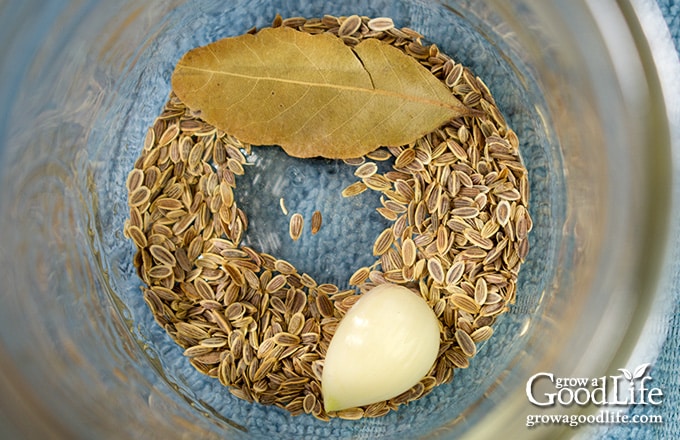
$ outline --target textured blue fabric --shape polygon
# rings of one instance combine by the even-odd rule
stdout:
[[[670,234],[676,242],[668,260],[675,262],[668,270],[666,284],[671,290],[663,300],[671,300],[672,307],[668,307],[656,317],[660,321],[647,337],[661,346],[657,356],[645,358],[642,362],[654,362],[651,368],[655,386],[664,390],[664,403],[660,407],[636,406],[629,408],[629,415],[661,415],[665,423],[644,425],[640,424],[582,427],[572,433],[583,438],[608,439],[671,439],[680,438],[680,376],[677,371],[680,363],[680,233]],[[414,412],[395,412],[381,420],[371,420],[359,430],[349,422],[337,420],[325,425],[313,424],[307,416],[298,417],[299,424],[291,425],[285,422],[286,416],[284,411],[273,408],[264,408],[258,405],[245,405],[230,396],[225,396],[219,385],[213,381],[198,381],[192,371],[183,380],[187,387],[183,392],[200,400],[209,396],[214,396],[214,401],[208,399],[204,401],[206,406],[231,415],[238,413],[234,420],[247,426],[253,433],[261,435],[275,435],[280,438],[348,438],[348,434],[354,429],[353,438],[374,438],[385,434],[387,422],[400,425],[405,429],[418,424],[419,417],[427,417],[432,407],[439,407],[450,402],[452,393],[460,394],[461,399],[466,397],[455,387],[443,387],[427,399],[427,406],[420,402],[413,403],[419,409]],[[271,192],[273,203],[285,194],[289,209],[309,212],[321,202],[317,195],[319,188],[324,188],[324,193],[340,192],[328,186],[338,182],[344,177],[351,181],[351,176],[343,176],[348,171],[340,168],[333,171],[333,179],[328,179],[306,169],[305,162],[301,162],[280,172],[299,174],[302,180],[312,175],[318,180],[318,185],[295,199],[295,191]],[[670,31],[655,29],[654,38],[673,38],[676,49],[680,49],[680,0],[657,0],[658,7],[650,0],[637,1],[647,6],[644,10],[650,14],[663,15]],[[285,248],[273,237],[257,243],[259,247],[291,261],[302,264],[306,261],[324,261],[317,255],[296,255],[293,248]],[[326,274],[331,282],[340,282],[335,278],[338,273],[346,273],[349,269],[342,267],[329,267]],[[268,171],[277,174],[276,168],[285,164],[274,159],[266,164]],[[243,204],[251,211],[258,211],[257,201],[242,200]],[[369,255],[365,249],[353,257],[343,259],[355,265],[362,254]],[[252,236],[264,236],[257,233],[259,225],[253,216]],[[251,426],[249,421],[267,419],[266,426]],[[148,330],[157,332],[158,341],[166,338],[161,329],[154,329],[152,325]],[[351,229],[364,224],[374,224],[376,228],[380,226],[378,218],[378,222],[363,222],[347,226]],[[286,230],[286,224],[275,227],[262,227],[261,230]],[[168,349],[178,352],[167,357],[181,358],[177,347],[169,345]],[[680,200],[680,185],[675,185],[674,200]],[[376,230],[361,232],[363,236],[375,235]],[[248,188],[241,186],[242,193],[249,193]],[[472,374],[475,370],[471,369],[460,374]],[[680,224],[674,226],[676,232],[680,231]],[[512,326],[512,321],[499,324]],[[484,380],[470,376],[469,380]],[[197,389],[197,384],[201,384],[205,388]],[[274,433],[269,427],[278,427]],[[321,234],[329,232],[327,226]],[[643,19],[641,24],[649,23]],[[674,101],[680,101],[679,95]]]
[[[680,3],[676,0],[659,0],[658,3],[665,20],[668,25],[671,37],[675,45],[676,49],[680,50]]]
[[[148,319],[136,319],[139,333],[153,342],[159,359],[174,360],[163,365],[174,377],[174,382],[188,398],[248,428],[253,436],[280,438],[344,438],[369,439],[390,433],[393,437],[416,426],[425,419],[437,422],[452,401],[464,405],[466,399],[471,399],[464,388],[453,385],[441,387],[425,400],[411,403],[411,411],[396,411],[383,418],[370,420],[357,429],[355,423],[336,419],[327,424],[314,423],[310,416],[300,416],[293,425],[287,421],[287,413],[281,409],[245,404],[227,393],[216,380],[208,380],[186,367],[182,352],[152,320],[135,287],[134,291],[140,315]],[[663,407],[653,410],[664,417],[665,423],[658,425],[635,425],[583,428],[573,432],[589,438],[620,439],[679,438],[680,380],[676,372],[680,356],[680,287],[680,251],[675,251],[670,260],[679,262],[669,270],[674,276],[669,283],[674,286],[673,305],[660,318],[659,328],[650,337],[658,341],[666,339],[652,368],[655,384],[666,392]],[[278,198],[285,196],[287,206],[293,212],[304,212],[307,219],[313,209],[320,209],[325,213],[333,210],[319,203],[353,203],[349,200],[329,201],[319,197],[319,192],[338,194],[343,185],[353,180],[347,168],[328,169],[329,177],[308,169],[308,162],[284,162],[272,157],[265,167],[271,175],[291,174],[290,188],[276,184],[265,188],[259,192],[268,195],[269,199],[262,198],[238,201],[249,212],[263,211],[272,205],[278,211]],[[260,237],[257,247],[294,263],[303,271],[311,270],[303,264],[312,261],[321,265],[325,281],[339,283],[338,274],[348,273],[351,269],[334,264],[340,261],[354,265],[367,264],[359,259],[363,255],[370,255],[370,250],[355,248],[356,254],[327,262],[322,256],[329,252],[314,246],[304,246],[307,235],[295,246],[286,246],[285,239],[257,232],[269,230],[286,231],[285,217],[252,215],[250,229],[252,237]],[[348,230],[331,229],[334,219],[324,216],[324,227],[316,238],[318,242],[333,243],[331,236],[350,234],[367,237],[375,236],[381,225],[378,217],[367,222],[342,222]],[[487,359],[496,356],[501,335],[519,334],[507,329],[522,325],[521,314],[532,307],[520,299],[512,313],[499,323],[495,344],[483,347]],[[661,10],[670,28],[676,47],[680,48],[680,0],[658,0],[660,6],[653,10],[658,15]],[[477,368],[461,371],[458,378],[464,382],[482,382],[496,376],[489,370]],[[371,7],[388,11],[387,15],[397,15],[403,6],[397,2],[375,1]],[[493,94],[505,103],[503,109],[512,108],[513,97],[509,87],[497,87]],[[305,193],[295,188],[297,180],[315,182]],[[639,406],[630,409],[630,414],[649,414],[651,408]],[[524,131],[523,139],[530,138],[530,130],[517,122],[510,125]],[[487,60],[459,59],[467,64],[488,65]],[[259,218],[285,222],[277,225],[259,225]],[[175,44],[187,45],[179,53],[196,45],[188,38]],[[239,194],[249,194],[248,182],[239,183]],[[360,211],[361,206],[347,206],[339,211]],[[495,73],[491,70],[478,73],[487,80]],[[319,254],[296,254],[302,248]],[[166,85],[164,78],[156,78],[160,87]],[[164,99],[165,93],[155,93],[159,100]],[[159,70],[167,71],[172,66],[159,66]],[[501,83],[499,79],[491,78],[490,84]],[[676,188],[676,200],[680,199],[680,188]],[[477,57],[485,56],[485,51],[477,51]],[[139,145],[139,141],[129,141],[129,145]],[[365,230],[366,225],[373,225],[374,230]],[[328,7],[341,8],[340,2]],[[408,14],[423,14],[418,9]],[[527,266],[523,272],[530,273],[531,267]],[[652,5],[653,0],[639,0]],[[349,251],[336,248],[336,253]],[[487,378],[479,375],[485,372],[489,373]],[[259,170],[255,169],[248,173],[253,175]],[[677,241],[680,235],[671,234]],[[541,194],[532,188],[532,194]],[[342,14],[332,10],[325,12]],[[146,121],[139,126],[147,127]],[[153,110],[144,114],[153,115]],[[515,117],[521,122],[521,115]]]
[[[545,264],[553,264],[563,222],[560,202],[552,202],[551,196],[558,194],[559,174],[550,172],[556,160],[548,154],[546,136],[535,104],[539,92],[523,85],[516,72],[527,67],[517,58],[514,70],[476,29],[457,21],[463,18],[440,9],[437,2],[421,1],[358,0],[354,2],[324,2],[269,0],[240,0],[227,15],[220,1],[214,10],[203,11],[200,19],[182,20],[191,15],[179,7],[172,12],[179,18],[177,25],[159,32],[133,69],[143,87],[139,90],[131,80],[120,95],[130,94],[129,103],[135,103],[128,120],[114,117],[106,120],[106,127],[122,138],[112,143],[133,146],[126,151],[130,159],[116,161],[110,166],[128,167],[133,163],[150,120],[162,104],[174,63],[174,56],[156,56],[168,50],[178,57],[188,49],[214,41],[216,28],[223,36],[240,33],[235,24],[245,27],[269,25],[262,17],[273,17],[277,11],[286,16],[320,17],[324,14],[345,15],[356,13],[368,16],[390,15],[401,26],[416,26],[443,50],[484,78],[506,118],[523,142],[523,155],[533,177],[531,182],[532,208],[542,209],[532,229],[532,249],[544,249],[545,258],[526,261],[517,290],[533,294],[518,295],[517,303],[495,323],[494,342],[480,346],[474,360],[475,368],[461,369],[452,383],[438,387],[429,395],[383,417],[358,421],[335,419],[323,424],[307,414],[291,419],[285,409],[248,403],[229,394],[219,382],[188,367],[182,351],[154,321],[139,292],[133,268],[126,266],[120,271],[129,275],[117,291],[128,306],[140,340],[148,341],[149,353],[160,361],[163,373],[198,409],[242,426],[247,434],[225,432],[226,438],[327,439],[402,439],[419,438],[450,421],[453,414],[462,414],[477,402],[491,406],[496,401],[484,393],[488,390],[503,392],[494,382],[526,345],[522,331],[536,312],[546,287]],[[247,174],[239,177],[235,199],[248,215],[249,225],[243,240],[257,249],[288,261],[320,282],[331,282],[342,286],[355,268],[372,263],[371,243],[385,224],[375,210],[380,204],[378,195],[369,191],[355,198],[341,198],[341,189],[356,180],[350,167],[330,161],[294,160],[277,149],[254,149]],[[286,234],[288,218],[280,213],[279,200],[283,197],[290,213],[299,212],[308,220],[315,209],[322,211],[324,224],[317,236],[306,233],[294,244]],[[462,431],[485,411],[475,411],[472,415],[461,416],[454,429]],[[257,19],[251,9],[262,6]],[[107,200],[108,194],[103,193],[99,200]]]

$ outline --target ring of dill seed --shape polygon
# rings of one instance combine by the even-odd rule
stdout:
[[[142,294],[155,319],[182,348],[196,370],[218,379],[238,398],[286,408],[293,415],[308,413],[324,421],[334,416],[350,419],[382,416],[404,403],[422,397],[438,385],[452,380],[454,368],[466,368],[477,349],[477,344],[491,337],[494,320],[515,300],[517,274],[528,252],[527,235],[533,225],[528,212],[528,176],[520,158],[518,138],[505,122],[486,85],[467,68],[455,62],[434,45],[423,44],[423,36],[408,28],[397,29],[390,18],[353,17],[275,18],[273,26],[289,26],[308,33],[331,32],[352,46],[364,38],[378,38],[415,58],[445,84],[465,105],[483,112],[485,116],[458,118],[407,146],[378,149],[361,158],[345,161],[356,168],[357,181],[343,190],[343,196],[354,197],[367,190],[380,191],[382,204],[377,211],[392,223],[374,242],[375,264],[357,269],[348,282],[362,292],[384,282],[404,285],[419,293],[430,304],[442,325],[440,354],[431,370],[415,387],[387,401],[328,414],[323,409],[320,383],[326,349],[339,322],[359,297],[355,289],[341,290],[332,284],[319,284],[309,275],[299,273],[291,263],[240,244],[249,219],[234,200],[237,176],[243,175],[250,146],[202,121],[172,94],[145,138],[144,146],[126,182],[130,212],[124,231],[137,247],[133,262],[143,283]],[[294,239],[303,233],[301,218],[296,216],[290,232]],[[381,175],[375,162],[392,160],[392,169]],[[312,234],[321,226],[320,213],[314,215]]]

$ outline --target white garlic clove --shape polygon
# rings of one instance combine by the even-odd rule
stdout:
[[[405,287],[391,284],[382,284],[365,293],[348,312],[339,324],[327,350],[322,376],[322,392],[326,411],[336,411],[386,400],[398,395],[414,386],[426,375],[436,360],[440,342],[440,323],[431,308],[420,296]]]

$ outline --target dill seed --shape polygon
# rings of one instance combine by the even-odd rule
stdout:
[[[296,242],[301,236],[304,224],[303,216],[299,213],[296,213],[291,216],[289,224],[289,234],[291,238]]]
[[[355,196],[367,190],[368,188],[364,182],[360,181],[353,183],[346,187],[342,192],[342,196],[347,198]]]
[[[322,216],[321,212],[317,210],[312,214],[311,223],[311,234],[314,235],[319,232],[320,229],[322,225]]]
[[[355,270],[348,282],[361,291],[386,282],[415,286],[440,320],[442,352],[426,377],[409,390],[389,400],[329,414],[324,411],[320,382],[325,352],[338,323],[360,296],[331,284],[318,284],[311,275],[299,273],[292,264],[244,245],[241,240],[249,220],[235,200],[236,177],[245,173],[250,146],[206,123],[171,93],[162,111],[145,135],[140,155],[125,181],[130,215],[123,232],[137,247],[133,262],[144,284],[141,295],[156,320],[183,349],[189,363],[202,373],[218,378],[236,397],[284,408],[294,415],[306,413],[325,421],[337,417],[354,420],[364,417],[380,417],[404,403],[422,397],[438,385],[451,380],[454,368],[467,368],[479,342],[491,338],[495,319],[515,301],[518,269],[529,253],[528,235],[534,225],[528,212],[529,190],[528,174],[519,155],[519,139],[508,126],[486,87],[469,69],[446,56],[434,45],[424,45],[421,35],[411,29],[394,27],[393,19],[360,17],[283,18],[277,14],[273,26],[286,26],[311,34],[325,32],[337,35],[350,47],[365,38],[379,38],[412,57],[449,87],[454,96],[484,116],[453,120],[407,146],[378,148],[363,157],[343,160],[360,180],[342,190],[342,197],[352,197],[369,189],[380,192],[382,206],[375,209],[392,224],[373,242],[374,264]],[[303,231],[303,215],[296,213],[289,219],[289,236],[298,241]],[[321,213],[316,210],[311,219],[312,235],[321,228]],[[285,216],[288,212],[282,197],[278,205]]]

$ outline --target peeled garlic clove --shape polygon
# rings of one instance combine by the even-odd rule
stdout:
[[[365,293],[348,312],[339,324],[327,350],[322,376],[322,391],[326,411],[336,411],[386,400],[396,396],[409,389],[427,374],[436,359],[440,341],[439,321],[424,299],[407,288],[391,284],[382,284]]]

